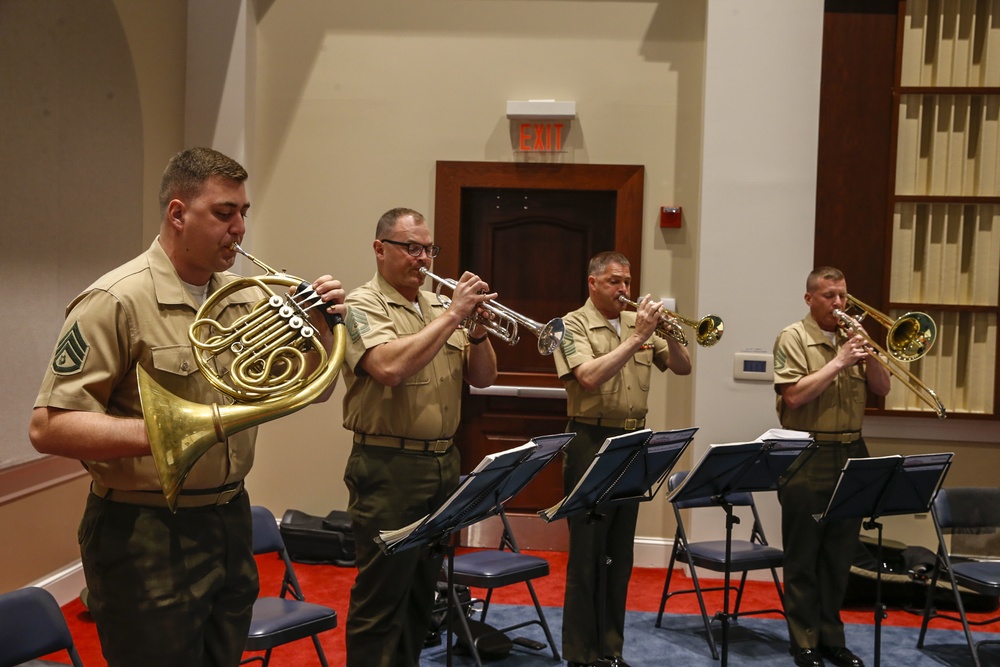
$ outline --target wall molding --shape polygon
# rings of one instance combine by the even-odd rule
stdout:
[[[0,469],[0,506],[23,497],[88,474],[86,470],[78,460],[55,456],[45,456],[28,462]]]

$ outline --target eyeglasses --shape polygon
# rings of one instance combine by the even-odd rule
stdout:
[[[437,245],[424,245],[413,242],[402,242],[385,239],[381,239],[380,242],[405,247],[408,254],[414,257],[419,257],[425,251],[429,258],[433,259],[437,257],[441,248]]]

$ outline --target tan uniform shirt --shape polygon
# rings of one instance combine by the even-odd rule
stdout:
[[[830,342],[812,316],[808,315],[805,319],[787,327],[778,335],[774,348],[774,377],[777,413],[782,427],[795,430],[833,432],[861,431],[867,394],[866,378],[863,364],[856,364],[840,372],[827,389],[814,400],[794,410],[787,408],[779,391],[779,385],[795,383],[803,377],[819,370],[836,356],[838,348]]]
[[[136,378],[136,366],[141,364],[154,380],[174,395],[201,405],[233,402],[212,387],[197,366],[187,332],[198,308],[156,239],[147,252],[101,277],[70,304],[60,337],[35,402],[35,406],[89,412],[132,418],[142,418]],[[183,486],[187,489],[213,488],[244,479],[253,462],[256,427],[230,437],[225,446],[212,447],[194,466]],[[93,479],[106,487],[121,490],[161,490],[151,456],[84,462]],[[226,325],[249,311],[263,294],[250,288],[226,297],[213,317]],[[209,285],[209,294],[237,277],[232,274],[214,274]]]
[[[457,329],[430,363],[396,387],[387,387],[368,376],[358,365],[364,354],[371,348],[418,332],[446,310],[432,291],[422,291],[417,295],[420,311],[377,273],[370,282],[353,290],[345,302],[350,306],[346,323],[349,337],[345,358],[344,373],[346,392],[344,400],[344,427],[356,433],[428,440],[451,438],[458,429],[466,351],[469,344],[463,330]]]
[[[568,314],[563,318],[566,330],[561,346],[553,354],[557,373],[565,384],[568,396],[568,416],[619,420],[645,418],[652,365],[665,372],[669,356],[667,342],[655,335],[651,336],[642,349],[631,358],[617,375],[600,386],[597,391],[586,391],[576,379],[572,370],[583,363],[609,353],[634,331],[636,316],[635,312],[621,312],[621,335],[588,298],[583,307]]]

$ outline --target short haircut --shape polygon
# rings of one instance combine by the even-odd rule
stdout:
[[[833,281],[841,281],[845,280],[844,273],[837,268],[826,266],[816,268],[807,276],[806,288],[807,292],[812,292],[816,290],[821,279]]]
[[[425,222],[424,216],[420,213],[412,209],[403,207],[397,207],[388,211],[381,216],[376,226],[375,239],[380,240],[393,231],[399,219],[408,215],[412,216],[417,223]]]
[[[588,276],[592,276],[597,277],[604,273],[609,264],[615,263],[625,266],[629,266],[629,260],[621,253],[614,251],[604,251],[596,255],[590,260],[588,268]]]
[[[180,152],[169,161],[161,179],[159,198],[160,212],[162,216],[169,202],[174,199],[189,201],[199,194],[205,182],[215,175],[242,183],[248,178],[248,173],[238,162],[219,152],[209,148],[195,147]]]

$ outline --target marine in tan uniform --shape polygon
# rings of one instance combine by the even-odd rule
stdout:
[[[810,311],[804,319],[783,329],[774,345],[776,406],[780,424],[785,428],[811,432],[818,448],[804,455],[803,462],[780,492],[784,552],[785,608],[794,662],[801,667],[820,667],[824,659],[840,667],[862,667],[863,662],[845,646],[844,628],[840,614],[862,519],[849,519],[819,523],[812,517],[824,511],[846,459],[868,456],[861,430],[868,390],[881,397],[889,392],[890,375],[882,364],[869,361],[865,337],[838,335],[838,320],[833,311],[846,308],[847,288],[843,273],[834,268],[822,267],[811,272],[807,280],[805,299]]]
[[[495,297],[481,278],[467,272],[458,281],[449,308],[442,306],[434,292],[421,290],[425,279],[418,270],[429,267],[438,250],[421,213],[400,207],[384,214],[377,224],[374,247],[377,269],[374,279],[349,294],[347,323],[349,339],[345,367],[344,427],[353,432],[353,447],[345,471],[359,572],[352,588],[346,628],[347,666],[416,666],[430,626],[434,591],[443,558],[427,548],[412,548],[386,556],[374,541],[380,531],[401,528],[436,510],[458,483],[460,459],[453,437],[459,424],[463,381],[477,387],[487,387],[497,378],[496,357],[486,332],[476,326],[465,332],[461,323],[484,301]]]
[[[565,384],[568,396],[569,431],[578,433],[564,451],[564,489],[569,494],[583,475],[603,442],[609,437],[644,427],[652,368],[682,375],[690,374],[691,364],[687,350],[676,339],[653,336],[659,322],[662,304],[643,296],[637,312],[627,311],[618,296],[629,296],[631,278],[628,259],[618,253],[604,252],[591,259],[588,270],[589,298],[583,307],[564,316],[566,332],[560,348],[553,354],[558,374]],[[571,666],[601,663],[623,666],[625,603],[633,562],[633,546],[638,507],[638,502],[615,505],[605,509],[601,521],[589,522],[585,512],[569,517],[570,543],[562,627],[563,655]],[[606,582],[606,598],[599,597],[600,554],[604,553],[610,560]],[[606,624],[603,638],[599,631],[600,604],[604,606]]]
[[[192,467],[174,515],[167,508],[152,461],[137,390],[136,367],[141,364],[162,387],[184,399],[199,403],[226,402],[197,368],[187,333],[204,296],[237,278],[228,272],[236,257],[228,246],[243,239],[248,202],[244,184],[247,173],[238,163],[215,151],[197,148],[181,152],[170,161],[161,181],[161,233],[145,253],[100,278],[71,303],[51,363],[47,369],[31,417],[30,438],[37,451],[81,460],[93,479],[79,533],[90,611],[96,621],[104,655],[110,666],[238,665],[259,585],[251,548],[251,518],[243,481],[253,462],[255,429],[245,430],[212,448]],[[216,314],[227,325],[248,311],[263,295],[247,289],[232,295]],[[344,300],[340,282],[324,275],[314,285],[331,306]],[[318,323],[328,348],[333,344],[329,329]]]

